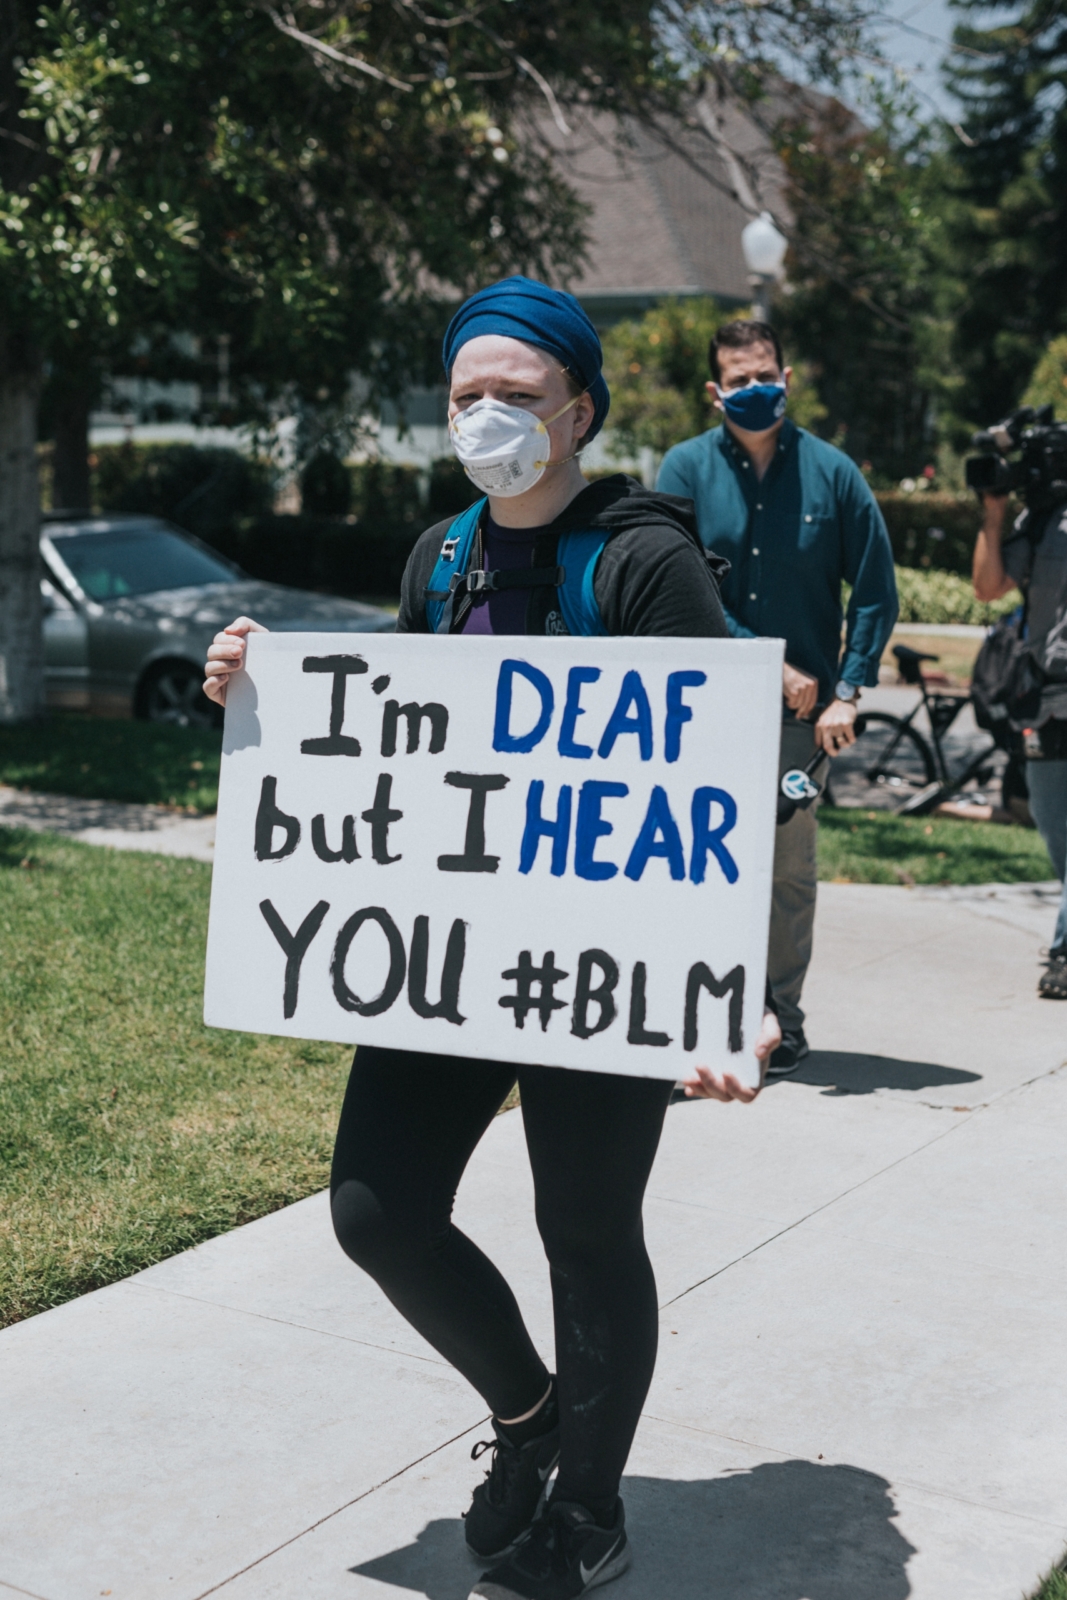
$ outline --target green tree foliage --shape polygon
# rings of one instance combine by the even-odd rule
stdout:
[[[995,10],[1012,14],[991,27],[980,24],[992,7],[979,0],[954,0],[966,21],[956,29],[947,82],[965,106],[962,127],[966,140],[955,149],[953,166],[962,207],[955,235],[961,270],[966,274],[966,294],[957,323],[955,354],[967,380],[967,414],[983,426],[1016,405],[1047,341],[1067,328],[1067,25],[1066,0],[1031,0]]]
[[[0,287],[49,360],[84,389],[136,339],[141,373],[203,377],[220,334],[230,337],[231,392],[214,400],[225,417],[264,415],[270,395],[287,385],[321,404],[337,403],[353,369],[368,373],[380,391],[396,394],[431,361],[441,296],[515,269],[546,277],[572,269],[582,257],[584,215],[530,128],[533,108],[563,124],[572,107],[604,106],[641,117],[672,110],[683,79],[711,63],[742,59],[750,75],[782,49],[820,73],[858,36],[862,8],[853,0],[786,0],[755,15],[745,0],[672,0],[665,11],[644,0],[581,8],[560,0],[491,0],[475,9],[453,0],[430,9],[391,0],[297,0],[281,15],[269,6],[173,0],[63,0],[54,8],[4,0],[19,25],[4,105],[10,138],[0,141]],[[175,327],[201,337],[202,362],[174,350]]]
[[[57,481],[84,482],[84,432],[92,390],[121,352],[134,352],[144,376],[203,378],[218,339],[229,339],[230,379],[208,396],[207,413],[270,422],[279,402],[341,408],[354,369],[367,378],[369,393],[395,394],[432,368],[443,303],[454,293],[514,269],[560,276],[581,261],[584,213],[536,136],[535,108],[564,128],[570,106],[652,117],[676,108],[684,79],[733,60],[754,80],[786,53],[799,71],[832,72],[842,52],[856,47],[864,26],[861,0],[616,0],[612,6],[577,6],[567,0],[293,0],[282,15],[265,0],[0,0],[0,719],[33,712],[40,701],[34,566],[37,497],[32,453],[41,373],[50,366],[57,415]],[[81,450],[81,473],[68,473],[58,458]],[[196,344],[180,350],[175,334],[195,335]]]
[[[791,343],[812,365],[828,415],[823,428],[857,460],[871,462],[876,479],[892,482],[921,468],[935,450],[933,403],[950,408],[957,398],[947,351],[951,335],[952,279],[946,261],[943,161],[929,134],[899,97],[875,97],[876,125],[870,128],[838,100],[797,97],[775,132],[787,168],[795,221],[787,263],[792,294],[782,302],[782,320]]]
[[[1050,341],[1032,373],[1028,386],[1022,397],[1022,403],[1037,408],[1051,403],[1055,417],[1061,421],[1067,421],[1067,335],[1062,335]]]
[[[605,372],[613,398],[609,422],[613,446],[621,456],[631,456],[646,447],[660,457],[674,444],[702,432],[720,421],[705,388],[709,379],[708,350],[711,339],[722,324],[738,316],[737,308],[727,310],[710,297],[670,300],[649,311],[641,320],[617,323],[604,338]],[[795,369],[789,395],[789,415],[802,426],[816,426],[826,413],[804,364]]]

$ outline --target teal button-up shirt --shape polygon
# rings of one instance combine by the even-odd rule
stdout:
[[[763,479],[758,481],[749,457],[724,425],[673,447],[664,458],[657,482],[658,490],[693,500],[701,537],[706,547],[729,559],[732,567],[721,588],[727,624],[734,637],[784,637],[788,663],[818,678],[820,701],[829,701],[839,678],[858,686],[877,684],[879,662],[896,620],[898,605],[892,553],[885,524],[872,492],[856,465],[842,452],[786,420],[774,458]],[[852,586],[843,653],[841,591],[843,579]]]

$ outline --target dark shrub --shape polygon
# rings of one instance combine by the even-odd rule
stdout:
[[[352,499],[352,482],[350,471],[336,455],[328,451],[319,451],[309,460],[301,476],[301,498],[304,512],[315,515],[344,516],[350,511]]]
[[[103,447],[95,452],[96,499],[102,510],[143,513],[167,518],[212,543],[224,540],[241,518],[260,515],[269,509],[272,494],[267,468],[234,450],[180,444],[139,447],[131,445]]]
[[[882,492],[876,496],[886,521],[896,564],[906,567],[935,569],[970,575],[974,544],[980,522],[980,513],[974,497],[934,492]]]

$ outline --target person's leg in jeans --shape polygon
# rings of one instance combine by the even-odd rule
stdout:
[[[548,1389],[549,1372],[533,1345],[512,1292],[496,1267],[450,1220],[454,1196],[467,1161],[515,1081],[515,1068],[499,1063],[364,1046],[356,1054],[340,1119],[331,1180],[331,1205],[335,1231],[344,1251],[373,1277],[406,1320],[467,1379],[499,1418],[519,1417],[538,1405]]]
[[[537,1221],[550,1267],[553,1298],[560,1425],[560,1463],[555,1498],[579,1503],[607,1523],[614,1517],[619,1482],[653,1373],[658,1339],[658,1310],[655,1281],[643,1237],[642,1203],[673,1085],[667,1081],[538,1067],[518,1068],[524,1122],[535,1187]]]
[[[1027,762],[1026,771],[1030,810],[1051,858],[1055,875],[1063,884],[1063,892],[1050,951],[1052,955],[1067,955],[1067,760],[1033,760]]]
[[[805,1016],[800,1003],[804,980],[811,959],[817,886],[817,825],[814,807],[797,811],[790,822],[776,828],[768,964],[768,974],[783,1034],[801,1032]],[[784,722],[782,729],[780,775],[793,767],[805,768],[815,750],[813,728],[810,723]]]

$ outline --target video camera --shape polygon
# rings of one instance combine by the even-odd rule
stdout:
[[[1038,408],[1024,407],[1015,410],[1003,421],[972,436],[972,444],[980,453],[965,460],[966,484],[977,492],[1019,493],[1030,511],[1045,510],[1067,500],[1067,423],[1055,422],[1052,404]]]

